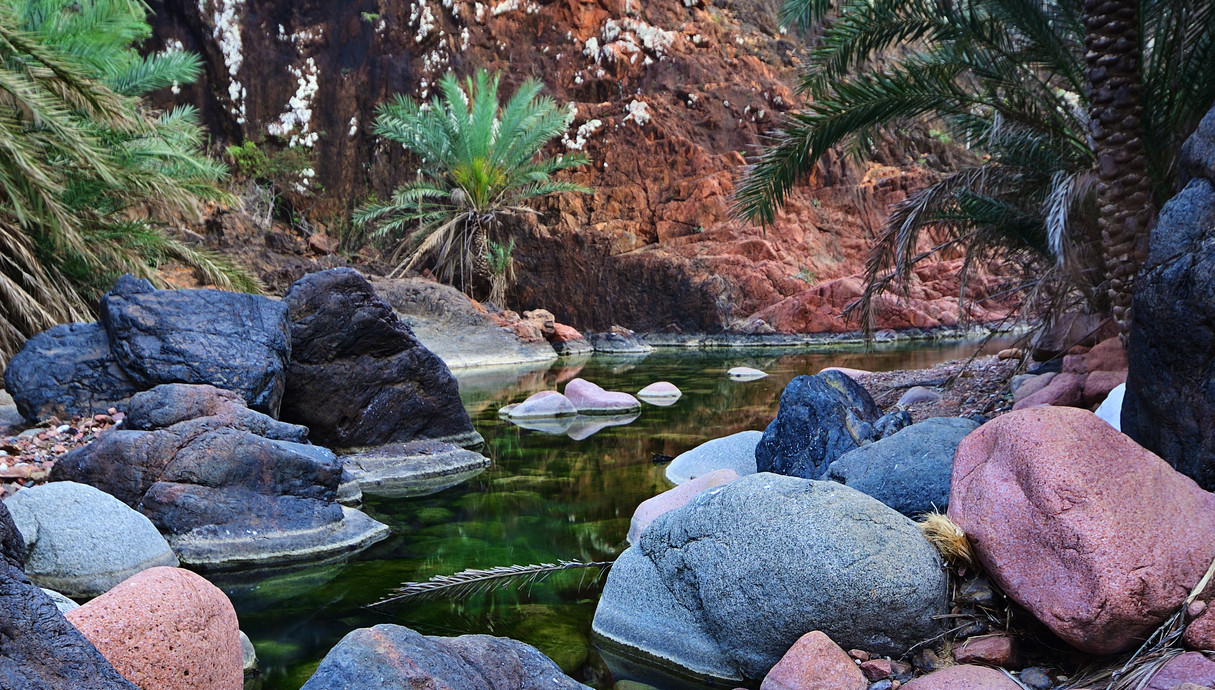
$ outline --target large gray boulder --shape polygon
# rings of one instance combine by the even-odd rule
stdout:
[[[625,551],[611,571],[593,621],[593,631],[617,644],[726,682],[761,679],[802,634],[820,630],[843,647],[897,655],[940,631],[934,616],[947,613],[947,583],[940,559],[912,521],[860,492],[838,484],[760,473],[699,494],[682,508],[661,515],[642,533],[639,544]]]
[[[73,482],[56,482],[21,490],[5,502],[27,545],[25,572],[36,585],[57,591],[69,597],[92,598],[100,595],[134,574],[155,566],[178,566],[178,561],[168,544],[148,518],[111,496],[93,487]]]
[[[468,635],[452,638],[425,636],[400,625],[382,624],[369,628],[357,629],[345,636],[324,658],[302,690],[422,690],[590,690],[585,686],[567,677],[556,664],[533,647],[514,640],[484,635]]]
[[[724,437],[708,441],[675,457],[665,470],[665,475],[668,480],[676,484],[680,484],[718,469],[733,469],[740,477],[756,473],[755,448],[764,435],[761,431],[744,431]]]
[[[1215,122],[1214,108],[1184,146],[1180,169],[1194,176],[1182,191],[1164,205],[1150,237],[1149,255],[1135,282],[1132,319],[1128,340],[1128,374],[1121,413],[1121,430],[1206,489],[1215,490],[1215,370],[1210,364],[1210,355],[1215,349]]]
[[[913,517],[935,510],[944,511],[948,504],[954,452],[963,438],[980,425],[970,419],[941,417],[929,419],[902,429],[892,435],[846,453],[829,465],[825,479],[839,482],[873,497],[903,514]]]
[[[110,348],[110,341],[103,326],[97,323],[73,323],[56,326],[29,338],[20,351],[12,358],[4,372],[4,384],[21,416],[34,423],[55,415],[61,419],[103,413],[109,408],[123,406],[139,389],[118,363]]]
[[[782,393],[777,417],[769,425],[755,451],[757,470],[810,479],[821,479],[829,464],[845,453],[879,437],[874,425],[882,417],[882,413],[866,390],[846,375],[837,371],[827,371],[813,376],[798,376],[789,383]]]

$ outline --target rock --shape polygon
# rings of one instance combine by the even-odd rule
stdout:
[[[1185,629],[1183,640],[1186,646],[1192,649],[1201,650],[1215,649],[1215,609],[1209,606],[1202,611],[1198,613]]]
[[[674,384],[664,381],[660,381],[651,384],[645,387],[638,392],[637,397],[649,404],[657,406],[664,407],[672,405],[681,397],[682,393]]]
[[[600,333],[590,333],[585,336],[596,353],[605,354],[626,354],[630,355],[647,354],[653,352],[653,347],[646,343],[632,331],[614,326],[610,332]]]
[[[283,392],[286,365],[292,351],[286,307],[282,302],[256,295],[215,290],[155,290],[150,283],[125,274],[101,300],[100,319],[108,335],[115,359],[141,390],[165,383],[209,384],[238,393],[251,408],[277,417]]]
[[[123,429],[150,430],[167,427],[177,423],[203,417],[217,418],[227,425],[262,437],[298,443],[308,443],[308,427],[281,422],[259,412],[249,409],[237,393],[208,385],[196,385],[174,383],[160,385],[134,396],[126,406]]]
[[[1023,690],[1020,685],[1002,671],[988,667],[969,665],[960,665],[943,669],[921,677],[901,686],[901,690]]]
[[[1044,389],[1059,374],[1056,372],[1048,372],[1043,374],[1031,375],[1025,375],[1026,377],[1020,384],[1014,387],[1013,392],[1013,396],[1014,404]]]
[[[73,482],[56,482],[21,490],[6,501],[15,523],[21,532],[27,547],[25,573],[35,583],[73,597],[91,598],[100,595],[134,574],[155,566],[176,566],[178,562],[172,550],[148,518],[111,496],[93,487]]]
[[[853,368],[843,367],[826,367],[819,371],[820,374],[830,371],[835,371],[846,375],[854,380],[872,373],[872,371]]]
[[[1054,683],[1047,672],[1043,669],[1039,667],[1031,667],[1022,670],[1019,675],[1019,679],[1022,684],[1031,690],[1050,690],[1054,687]]]
[[[1184,683],[1191,683],[1200,687],[1207,688],[1215,686],[1215,663],[1199,652],[1192,651],[1181,654],[1164,664],[1152,677],[1144,690],[1176,690],[1178,686]]]
[[[555,664],[533,647],[514,640],[484,635],[468,635],[452,638],[424,636],[408,628],[390,624],[381,624],[370,628],[357,629],[345,636],[324,658],[302,690],[330,690],[334,688],[349,690],[413,690],[417,688],[444,690],[586,690],[585,686],[565,676]]]
[[[873,423],[874,439],[879,440],[890,436],[913,424],[913,419],[907,410],[896,410],[880,417],[877,421]]]
[[[377,296],[365,278],[353,269],[339,268],[308,275],[293,284],[282,301],[290,308],[292,355],[283,402],[282,419],[307,426],[314,441],[341,448],[362,447],[415,440],[436,440],[467,446],[481,443],[459,398],[457,384],[446,364],[417,340],[384,300]]]
[[[612,415],[599,414],[588,416],[579,415],[571,419],[565,433],[568,437],[576,441],[584,440],[597,433],[610,427],[627,425],[639,418],[639,411],[629,413]]]
[[[1192,178],[1200,178],[1208,180],[1215,180],[1215,108],[1206,114],[1200,122],[1195,132],[1184,142],[1179,158],[1179,172],[1183,183],[1187,182]]]
[[[80,604],[60,593],[46,588],[41,588],[44,593],[53,601],[56,607],[61,613],[65,613],[76,608],[79,608]]]
[[[506,412],[507,416],[512,420],[547,419],[557,417],[575,416],[579,411],[567,397],[556,391],[542,391],[532,395]]]
[[[1129,371],[1120,427],[1129,436],[1208,490],[1215,489],[1215,426],[1209,422],[1215,417],[1215,374],[1204,355],[1215,349],[1215,180],[1197,177],[1162,207],[1157,224],[1152,231],[1148,258],[1136,280],[1128,348]]]
[[[959,646],[955,648],[953,654],[956,661],[961,664],[975,664],[1002,667],[1012,669],[1020,668],[1021,662],[1020,644],[1016,638],[1005,634],[988,635],[968,638]]]
[[[595,348],[589,341],[584,338],[579,338],[564,340],[555,340],[550,344],[558,356],[580,356],[589,355],[595,352]]]
[[[377,295],[387,302],[422,345],[440,358],[451,368],[512,365],[553,360],[558,355],[548,343],[525,341],[510,330],[502,327],[485,313],[484,309],[454,287],[422,278],[405,278],[391,279],[375,278],[370,281]]]
[[[867,690],[870,684],[848,655],[825,635],[817,630],[804,634],[768,673],[761,686],[761,690]]]
[[[4,372],[4,387],[11,395],[20,415],[33,423],[54,416],[67,420],[76,415],[85,416],[104,412],[111,407],[123,406],[139,389],[122,368],[110,350],[110,343],[104,327],[96,323],[75,323],[56,326],[30,338],[8,364]]]
[[[850,378],[837,371],[813,376],[798,376],[787,385],[782,394],[777,417],[769,425],[755,451],[757,470],[816,480],[824,474],[829,464],[845,453],[875,438],[873,424],[883,415],[866,390]]]
[[[1127,370],[1120,371],[1098,371],[1090,373],[1086,376],[1083,389],[1083,403],[1086,407],[1100,403],[1117,387],[1124,386],[1127,378]]]
[[[593,383],[580,378],[575,378],[566,384],[564,395],[574,406],[579,414],[595,415],[600,414],[617,415],[629,413],[640,409],[640,402],[631,395],[623,392],[608,391]]]
[[[760,370],[748,367],[735,367],[727,370],[727,376],[732,379],[738,381],[752,381],[766,378],[768,374]]]
[[[1019,348],[1008,348],[1000,350],[997,354],[997,358],[1001,360],[1019,359],[1024,355],[1024,351]]]
[[[728,436],[708,441],[675,457],[665,470],[665,475],[668,480],[676,484],[682,484],[692,479],[720,469],[731,469],[741,476],[745,476],[756,473],[755,456],[755,448],[763,436],[763,431],[744,431]]]
[[[940,393],[920,386],[915,386],[906,391],[895,404],[900,407],[904,407],[919,404],[934,404],[941,401],[942,397]]]
[[[66,688],[87,688],[91,690],[136,690],[75,627],[66,620],[53,599],[29,581],[20,568],[25,560],[25,546],[4,502],[0,500],[0,632],[0,688],[7,690],[62,690]]]
[[[243,631],[239,633],[243,674],[246,678],[258,670],[258,659],[255,648],[248,636]]]
[[[934,510],[944,510],[948,504],[954,452],[964,437],[979,426],[973,421],[961,418],[931,418],[901,430],[890,436],[847,452],[829,465],[824,478],[841,483],[869,495],[905,515],[912,517]]]
[[[893,674],[892,662],[888,659],[870,659],[862,662],[858,667],[866,679],[872,681],[876,681],[891,677]]]
[[[593,630],[614,643],[707,676],[731,682],[762,678],[803,634],[818,629],[842,645],[898,655],[938,629],[933,617],[945,611],[945,579],[938,557],[913,522],[859,492],[837,484],[763,473],[746,477],[698,495],[681,508],[660,515],[642,534],[638,545],[626,549],[610,573],[593,622]]]
[[[1128,360],[1126,351],[1119,337],[1111,337],[1100,342],[1093,347],[1085,354],[1064,357],[1064,371],[1069,371],[1069,364],[1073,373],[1084,373],[1125,371],[1128,367]]]
[[[242,690],[244,678],[240,637],[236,613],[226,595],[199,575],[183,569],[159,567],[139,573],[97,598],[67,614],[68,618],[126,678],[143,688],[218,690]]]
[[[481,473],[491,465],[490,460],[478,453],[438,441],[415,441],[404,444],[392,444],[341,456],[342,465],[356,480],[363,494],[393,498],[425,496],[459,484]]]
[[[1072,312],[1062,315],[1035,335],[1031,343],[1033,360],[1046,361],[1063,354],[1076,345],[1092,346],[1101,341],[1117,334],[1116,327],[1111,320],[1102,315]]]
[[[1090,654],[1109,654],[1135,647],[1180,605],[1215,557],[1215,497],[1086,410],[1044,407],[1002,415],[964,438],[955,455],[949,516],[966,532],[987,572],[1006,594],[1023,606],[1066,642]]]
[[[739,478],[739,474],[731,468],[715,470],[699,476],[676,487],[644,501],[637,507],[632,517],[627,538],[630,544],[635,544],[644,530],[659,515],[681,507],[698,494],[709,489],[727,484]]]
[[[1013,409],[1018,410],[1041,406],[1078,406],[1083,404],[1085,375],[1064,372],[1054,376],[1047,385],[1031,395],[1026,396],[1014,404]]]
[[[181,561],[198,568],[222,568],[318,560],[339,556],[366,546],[386,536],[388,528],[356,510],[340,506],[336,501],[343,467],[334,454],[324,448],[260,436],[240,428],[240,419],[228,413],[179,421],[161,429],[107,431],[90,444],[61,457],[52,470],[51,481],[74,481],[97,487],[147,516],[165,537]],[[145,410],[143,397],[162,400],[167,391],[155,389],[132,398],[132,407]],[[189,394],[188,385],[169,389]]]

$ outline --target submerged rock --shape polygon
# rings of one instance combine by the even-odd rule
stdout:
[[[769,425],[754,452],[758,470],[810,479],[820,479],[830,464],[845,453],[877,438],[873,424],[883,415],[866,390],[849,377],[834,370],[812,376],[798,376],[789,383],[782,393],[777,417]]]
[[[425,496],[459,484],[481,473],[491,465],[490,460],[478,453],[449,444],[435,441],[415,441],[411,443],[386,445],[360,452],[341,456],[343,465],[357,483],[364,494],[387,497]]]
[[[664,407],[672,405],[681,397],[682,393],[679,388],[670,382],[660,381],[651,384],[645,387],[638,392],[637,397],[642,400],[652,405]]]
[[[452,638],[425,636],[400,625],[382,624],[369,628],[357,629],[345,636],[324,658],[302,690],[414,690],[422,687],[444,690],[590,690],[585,686],[569,678],[550,660],[533,647],[511,639],[481,635],[468,635]]]
[[[750,476],[696,496],[683,507],[659,516],[642,534],[638,545],[625,550],[610,573],[592,625],[595,632],[616,643],[700,674],[731,682],[762,678],[803,634],[818,629],[843,646],[897,655],[938,631],[934,616],[946,612],[946,579],[936,553],[913,522],[867,496],[842,485],[763,473]]]
[[[619,327],[613,327],[610,332],[598,333],[589,333],[585,337],[596,353],[605,354],[622,354],[633,355],[648,354],[652,352],[654,348],[645,342],[632,331]]]
[[[384,300],[377,296],[365,278],[353,269],[339,268],[308,275],[293,284],[282,301],[290,308],[292,355],[281,417],[308,427],[314,441],[340,448],[364,447],[416,440],[436,440],[467,446],[481,443],[459,398],[457,383],[446,364],[420,343]]]
[[[682,484],[692,479],[719,469],[730,469],[743,476],[756,473],[755,448],[763,436],[763,431],[744,431],[732,435],[706,442],[675,457],[665,471],[666,478],[676,484]]]
[[[575,378],[566,384],[564,395],[570,401],[580,414],[596,415],[600,414],[611,415],[625,414],[640,410],[640,402],[634,397],[627,393],[606,390],[596,384],[580,378]]]
[[[760,370],[748,367],[735,367],[727,370],[727,376],[732,379],[738,381],[752,381],[766,378],[768,374]]]
[[[556,391],[541,391],[530,396],[522,402],[503,410],[511,420],[543,419],[576,415],[579,411],[567,397]]]
[[[73,482],[55,482],[50,484],[23,489],[6,501],[13,518],[27,545],[25,572],[35,584],[74,597],[91,598],[102,594],[134,574],[155,566],[176,566],[178,561],[168,544],[148,518],[111,496],[93,487]]]

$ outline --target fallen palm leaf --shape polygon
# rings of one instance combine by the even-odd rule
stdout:
[[[613,561],[586,562],[580,561],[562,560],[554,563],[502,566],[486,569],[468,569],[452,575],[437,575],[424,582],[405,582],[390,596],[368,605],[372,607],[406,599],[436,597],[460,598],[504,588],[513,584],[520,587],[544,581],[554,573],[578,569],[601,568],[600,575],[613,565]]]

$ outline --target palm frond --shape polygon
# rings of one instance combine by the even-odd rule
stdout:
[[[433,597],[462,598],[511,586],[518,588],[542,582],[555,573],[578,569],[599,568],[603,574],[614,565],[612,561],[585,562],[580,561],[562,560],[554,563],[502,566],[486,569],[469,569],[449,576],[437,575],[424,582],[409,582],[403,584],[390,595],[369,605],[373,607],[408,599]]]

